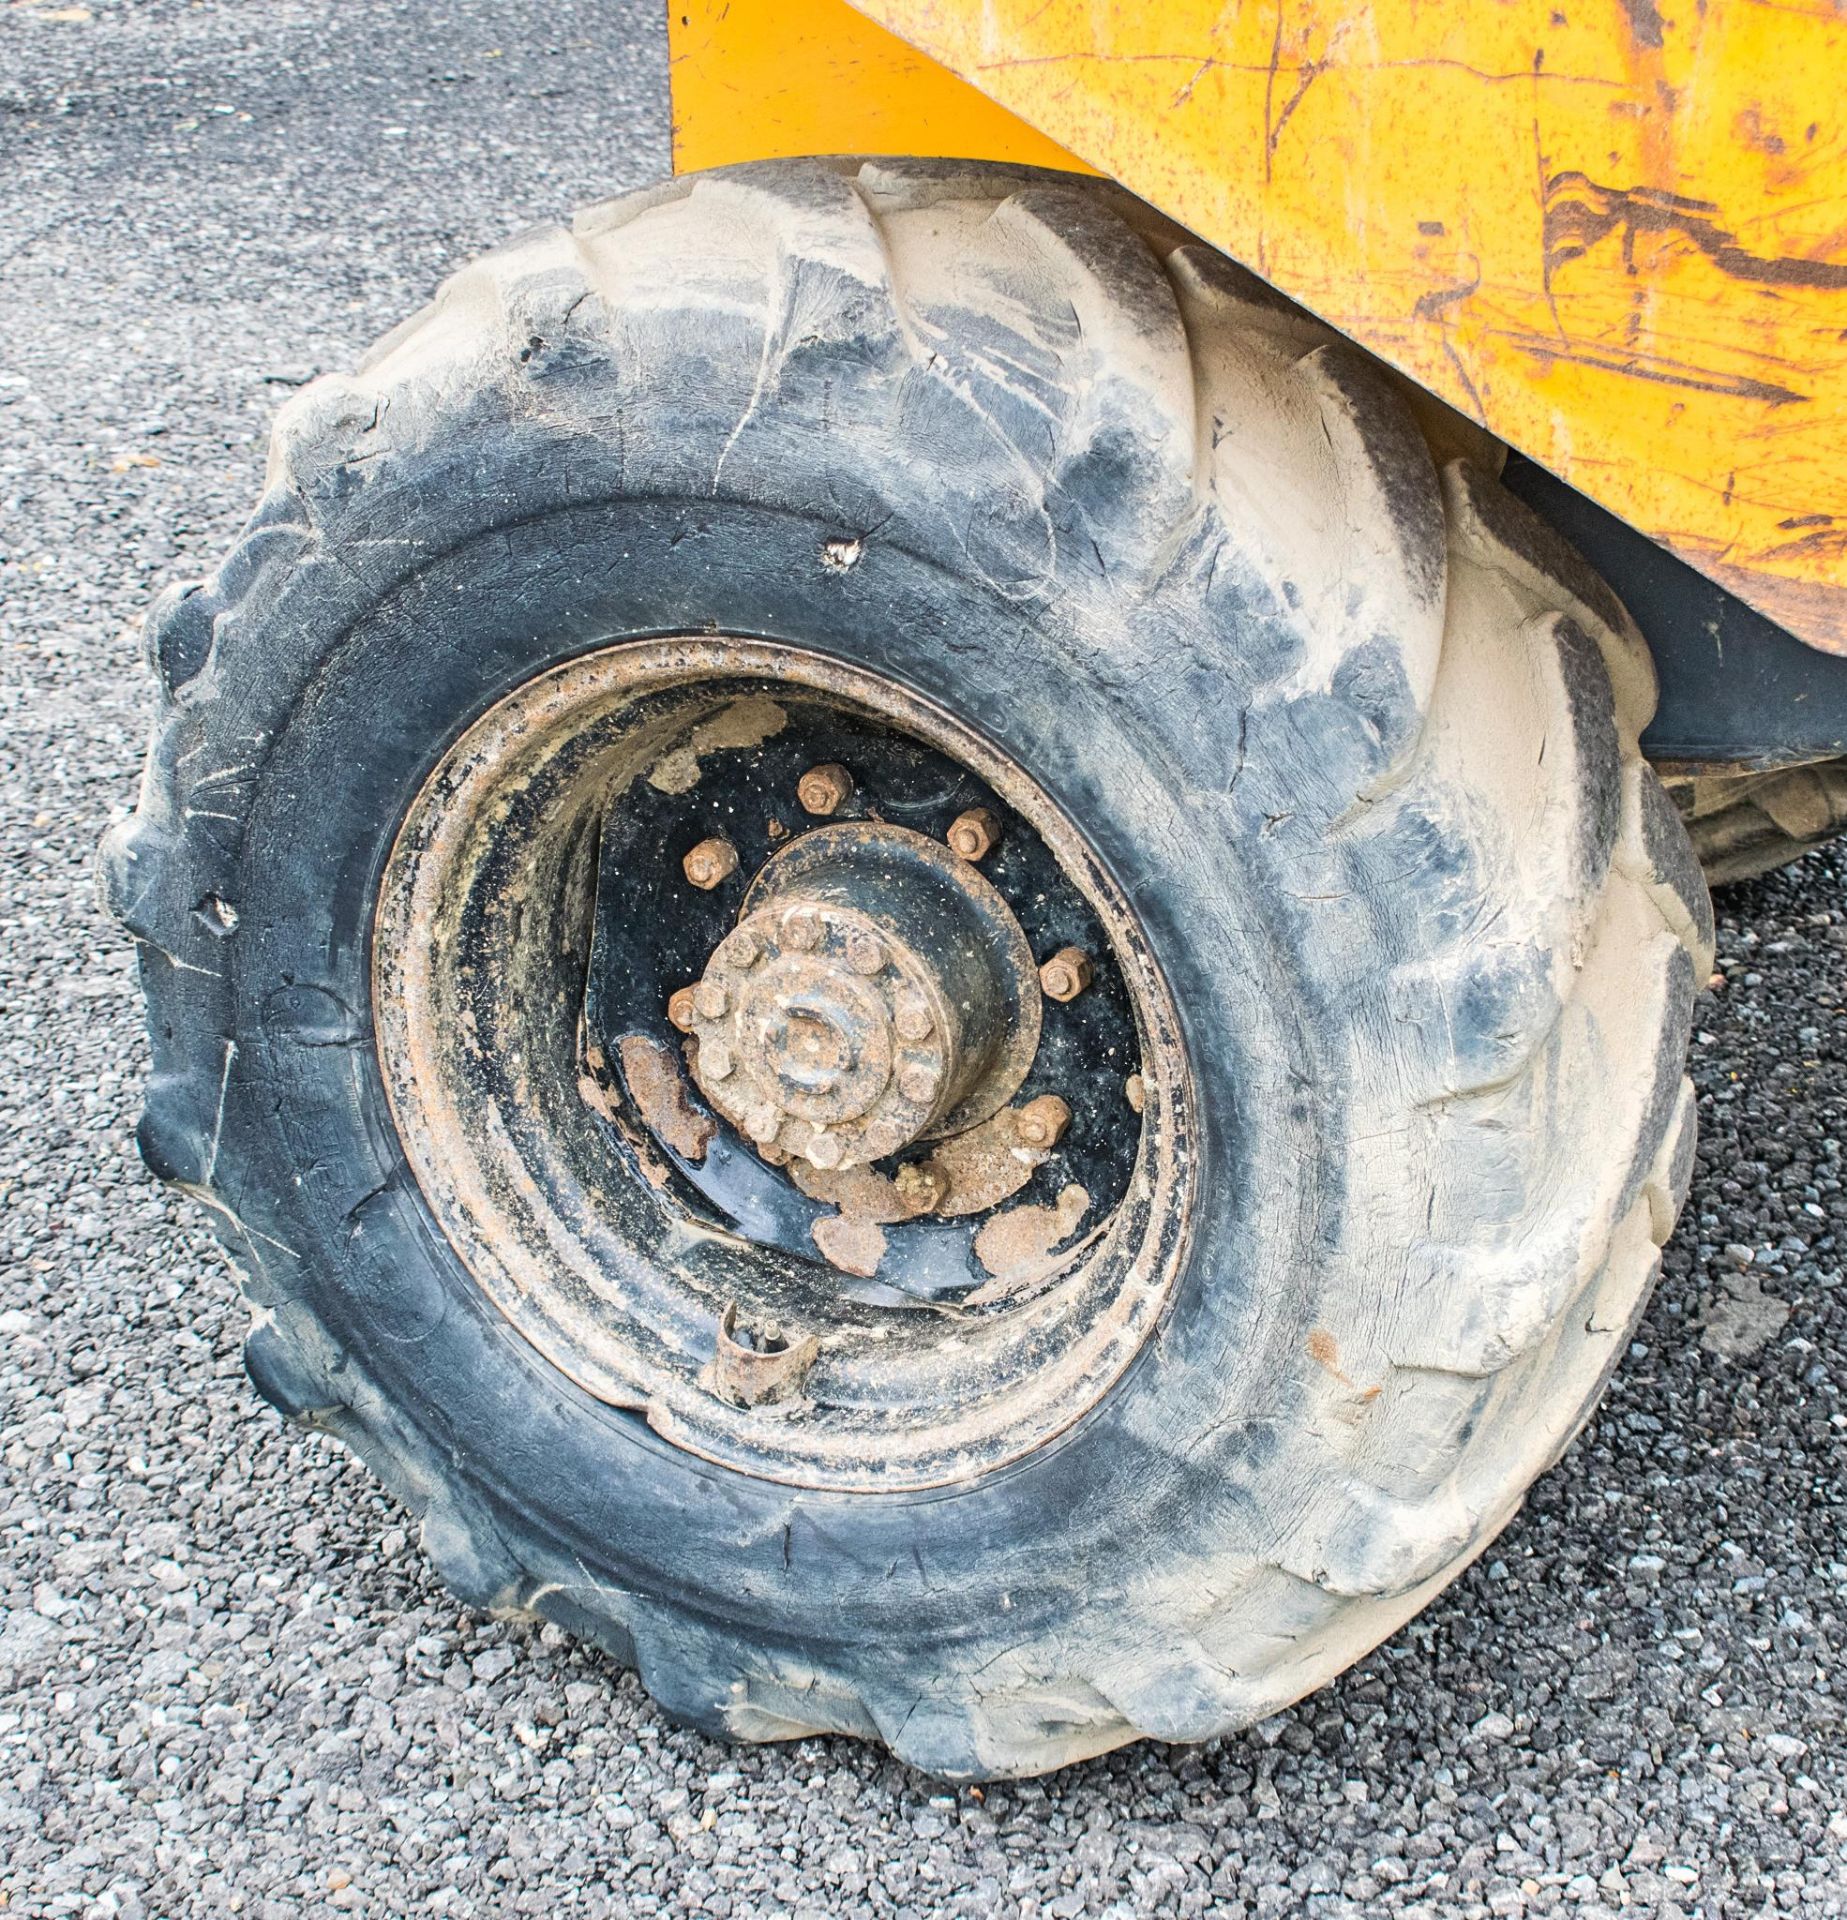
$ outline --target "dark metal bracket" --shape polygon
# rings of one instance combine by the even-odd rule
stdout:
[[[1662,769],[1772,766],[1847,754],[1847,659],[1808,646],[1652,540],[1521,455],[1509,454],[1502,483],[1577,547],[1625,602],[1651,645],[1660,679],[1660,705],[1642,743],[1651,760]]]

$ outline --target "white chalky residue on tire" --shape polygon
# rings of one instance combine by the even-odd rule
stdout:
[[[1032,1773],[1144,1734],[1195,1740],[1266,1717],[1373,1646],[1480,1552],[1586,1416],[1643,1302],[1690,1171],[1692,1110],[1679,1076],[1692,983],[1710,964],[1710,920],[1697,876],[1636,746],[1654,699],[1645,649],[1620,608],[1483,475],[1453,464],[1439,477],[1399,392],[1376,366],[1112,187],[982,167],[795,162],[676,182],[527,237],[464,271],[348,378],[317,382],[284,409],[265,517],[203,593],[163,600],[149,636],[168,694],[141,814],[112,844],[112,900],[146,944],[146,982],[163,1041],[143,1139],[158,1169],[211,1195],[261,1313],[250,1364],[273,1398],[343,1435],[424,1517],[427,1547],[471,1601],[558,1614],[628,1657],[673,1710],[748,1739],[839,1728],[949,1775]],[[1159,874],[1182,873],[1197,844],[1236,853],[1211,897],[1151,886],[1146,910],[1190,912],[1190,946],[1266,939],[1300,992],[1291,1063],[1257,1060],[1280,1105],[1243,1123],[1312,1130],[1334,1168],[1327,1192],[1278,1191],[1249,1267],[1263,1310],[1241,1352],[1213,1347],[1231,1321],[1178,1312],[1117,1396],[1110,1428],[1186,1499],[1189,1525],[1148,1536],[1133,1512],[1085,1565],[1055,1564],[1060,1515],[1021,1549],[1006,1597],[953,1642],[899,1651],[846,1619],[794,1619],[754,1632],[721,1595],[643,1589],[596,1571],[373,1384],[365,1356],[335,1349],[314,1302],[339,1276],[299,1274],[251,1139],[214,1133],[240,951],[262,904],[238,897],[239,825],[198,818],[198,781],[236,766],[212,813],[250,810],[306,669],[260,627],[311,575],[352,600],[386,600],[443,530],[373,527],[366,504],[466,432],[552,434],[560,461],[617,447],[637,496],[772,504],[814,522],[815,593],[866,591],[885,547],[928,555],[1034,619],[1072,687],[1115,700],[1141,750],[1096,803],[1099,839],[1131,817]],[[944,693],[1004,713],[1008,663],[966,650],[941,669]],[[1193,1004],[1195,1022],[1256,1021],[1259,983],[1229,975]],[[356,1012],[330,992],[315,1044],[354,1047]],[[201,899],[225,901],[231,925],[198,925]],[[995,1569],[942,1564],[986,1594]]]

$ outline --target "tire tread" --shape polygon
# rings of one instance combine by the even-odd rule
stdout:
[[[675,182],[529,233],[463,270],[346,376],[316,381],[279,422],[265,506],[211,581],[163,595],[147,625],[163,705],[141,809],[105,850],[107,898],[138,938],[157,1051],[144,1129],[157,1170],[209,1194],[255,1310],[246,1351],[253,1380],[285,1413],[337,1432],[416,1510],[443,1576],[474,1605],[546,1614],[631,1660],[668,1710],[747,1739],[846,1730],[953,1773],[1030,1773],[1141,1735],[1199,1739],[1275,1710],[1328,1678],[1457,1573],[1509,1519],[1528,1481],[1581,1424],[1622,1335],[1572,1330],[1586,1300],[1625,1328],[1644,1299],[1691,1167],[1692,1103],[1678,1076],[1691,976],[1710,961],[1711,920],[1696,868],[1636,744],[1655,697],[1645,646],[1609,589],[1474,465],[1436,462],[1397,387],[1357,352],[1122,193],[997,167],[798,163]],[[278,665],[238,659],[240,607],[285,595],[290,570],[325,563],[374,596],[419,558],[351,542],[356,470],[439,441],[485,386],[543,417],[608,432],[650,381],[670,416],[683,382],[718,380],[736,423],[720,446],[691,429],[635,483],[749,490],[819,431],[820,391],[842,363],[898,369],[901,410],[830,388],[825,428],[838,448],[869,448],[894,432],[914,454],[974,435],[986,464],[950,494],[926,461],[816,503],[860,537],[894,511],[960,518],[969,565],[1017,600],[1043,594],[1058,545],[1091,544],[1099,605],[1128,593],[1141,609],[1120,672],[1210,670],[1159,652],[1165,595],[1254,598],[1230,703],[1175,723],[1237,732],[1229,787],[1293,878],[1304,943],[1329,954],[1328,994],[1375,992],[1383,1068],[1348,1091],[1395,1144],[1360,1167],[1386,1223],[1401,1223],[1402,1152],[1507,1199],[1472,1231],[1434,1237],[1412,1222],[1402,1283],[1342,1339],[1313,1500],[1267,1554],[1231,1570],[1157,1673],[1089,1645],[916,1695],[879,1690],[554,1568],[377,1400],[280,1283],[211,1125],[233,1067],[224,948],[191,912],[235,871],[238,801],[262,756],[264,723],[240,689]],[[1614,1115],[1563,1140],[1547,1109],[1607,1058]],[[1326,753],[1325,781],[1285,800],[1262,776],[1299,737]],[[1624,1032],[1597,1014],[1639,969],[1627,942],[1640,926],[1651,998]],[[986,340],[1006,298],[1022,308],[1009,348],[945,361],[952,339]],[[1360,963],[1381,941],[1420,952],[1379,997]],[[1402,874],[1416,860],[1454,865],[1449,897],[1409,899]],[[699,372],[674,371],[689,300],[710,319]],[[1507,687],[1508,738],[1483,744],[1478,686]],[[1517,748],[1546,770],[1515,779],[1505,764]],[[1245,449],[1275,445],[1259,485]]]

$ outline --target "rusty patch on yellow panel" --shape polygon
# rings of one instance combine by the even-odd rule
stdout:
[[[1665,17],[1651,7],[1558,7],[1548,0],[1437,9],[1415,0],[1283,0],[1265,9],[1179,0],[1156,9],[1115,0],[861,0],[859,10],[1138,193],[1808,642],[1839,653],[1847,642],[1847,338],[1847,8],[1770,7],[1718,0]],[[906,126],[910,153],[938,151],[927,115]],[[852,147],[850,107],[837,139],[816,128],[815,152]]]

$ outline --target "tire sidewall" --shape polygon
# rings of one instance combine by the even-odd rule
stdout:
[[[1167,690],[1089,671],[1104,654],[1088,602],[1022,607],[887,537],[842,576],[819,564],[822,544],[845,530],[815,516],[706,500],[597,498],[573,475],[570,506],[534,511],[534,494],[558,491],[555,449],[537,450],[494,491],[528,504],[516,525],[471,528],[376,591],[360,618],[313,604],[311,572],[275,597],[273,644],[245,644],[249,661],[313,660],[272,739],[242,846],[234,966],[237,1071],[227,1074],[223,1140],[235,1144],[237,1189],[275,1204],[266,1274],[286,1322],[314,1342],[353,1417],[392,1428],[391,1446],[466,1484],[534,1590],[618,1589],[645,1618],[657,1604],[777,1647],[794,1641],[871,1686],[914,1650],[941,1668],[978,1667],[992,1646],[1106,1630],[1126,1596],[1264,1546],[1251,1486],[1302,1416],[1301,1344],[1339,1213],[1339,1156],[1303,1088],[1339,1078],[1325,1010],[1308,1005],[1250,835],[1223,796],[1223,764],[1189,765],[1190,729],[1171,727]],[[399,821],[441,753],[493,702],[533,675],[601,645],[686,632],[716,632],[799,645],[886,673],[956,712],[1021,762],[1081,824],[1136,910],[1179,1009],[1194,1091],[1194,1211],[1183,1273],[1163,1324],[1093,1415],[1031,1456],[973,1483],[912,1494],[847,1495],[789,1488],[697,1460],[575,1387],[499,1318],[449,1246],[404,1164],[373,1053],[369,996],[371,911]],[[460,499],[437,472],[371,492],[371,524],[414,529],[424,549]]]

